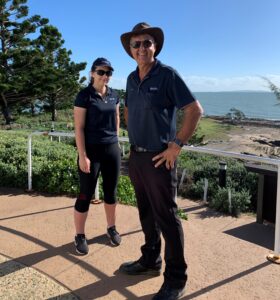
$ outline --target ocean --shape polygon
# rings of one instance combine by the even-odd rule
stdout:
[[[269,92],[258,92],[245,91],[237,92],[195,92],[193,93],[200,102],[204,110],[204,116],[223,116],[230,112],[230,109],[234,108],[241,111],[245,114],[246,118],[255,118],[273,120],[280,120],[280,102],[273,93]]]

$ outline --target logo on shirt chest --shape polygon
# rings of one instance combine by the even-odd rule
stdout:
[[[149,87],[148,91],[151,92],[157,92],[158,91],[158,87]]]

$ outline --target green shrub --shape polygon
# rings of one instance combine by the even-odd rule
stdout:
[[[210,203],[210,207],[214,208],[219,211],[231,214],[235,216],[238,216],[240,212],[245,212],[248,210],[250,203],[250,199],[251,197],[248,191],[243,189],[240,191],[231,190],[231,205],[230,207],[229,200],[229,189],[227,188],[221,188],[219,187],[216,193],[213,197]]]
[[[178,161],[178,174],[180,179],[183,167],[187,169],[187,175],[185,180],[179,191],[179,195],[193,199],[202,199],[204,191],[204,182],[205,178],[208,179],[208,185],[207,198],[209,202],[216,196],[219,185],[219,161],[222,159],[218,157],[191,152],[182,152]],[[251,196],[250,204],[246,204],[246,209],[253,212],[256,208],[257,190],[258,179],[257,174],[252,173],[247,171],[243,163],[238,160],[229,158],[224,159],[227,165],[226,180],[226,186],[235,192],[238,192],[245,197],[244,190]]]
[[[58,194],[62,194],[77,195],[79,188],[79,181],[77,169],[77,151],[71,144],[59,143],[55,140],[51,141],[49,137],[45,136],[34,136],[32,139],[32,188],[37,191]],[[28,181],[27,166],[27,141],[28,133],[20,132],[6,132],[2,131],[0,138],[0,170],[1,186],[10,187],[16,187],[26,189]],[[120,176],[117,195],[121,203],[136,205],[135,194],[129,178],[126,176]],[[101,199],[103,198],[102,181],[101,177],[99,186]]]
[[[125,204],[136,206],[136,198],[133,186],[132,185],[129,177],[127,176],[120,176],[117,193],[120,203]]]
[[[178,217],[184,220],[188,220],[188,216],[186,212],[184,212],[180,207],[177,211],[177,213]]]
[[[34,136],[32,139],[32,185],[34,190],[50,193],[76,195],[79,188],[79,184],[77,168],[77,153],[76,149],[73,145],[73,138],[69,143],[62,142],[60,143],[56,140],[50,141],[49,136]],[[183,169],[187,168],[187,175],[179,191],[179,195],[195,199],[202,199],[204,190],[204,178],[208,178],[208,189],[207,198],[209,201],[213,200],[213,205],[220,209],[221,203],[221,199],[227,198],[227,192],[218,189],[219,158],[214,156],[191,152],[183,151],[178,160],[178,170],[179,180]],[[27,188],[27,143],[28,132],[14,131],[1,131],[0,140],[0,170],[1,186],[10,187]],[[227,172],[227,188],[231,188],[234,201],[238,204],[235,206],[242,211],[255,209],[257,187],[257,175],[253,173],[247,172],[243,164],[237,160],[231,159],[225,159],[228,167]],[[136,205],[135,194],[128,176],[121,176],[118,184],[117,196],[121,203]],[[102,184],[101,180],[100,189],[101,198],[103,197]],[[251,202],[248,204],[248,195],[251,195]],[[228,211],[226,207],[222,206],[223,211]]]

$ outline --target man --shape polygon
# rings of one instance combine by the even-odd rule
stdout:
[[[132,31],[121,35],[121,41],[125,50],[137,63],[137,69],[128,76],[126,90],[125,113],[131,147],[131,152],[129,162],[129,174],[135,190],[141,224],[145,237],[145,243],[141,248],[142,256],[137,261],[124,263],[120,267],[120,271],[132,275],[144,274],[154,276],[160,275],[162,260],[160,255],[161,247],[160,233],[162,233],[165,243],[165,258],[166,266],[164,274],[164,283],[153,299],[179,299],[184,295],[187,278],[186,271],[187,267],[184,257],[184,237],[181,222],[177,215],[177,206],[175,201],[177,180],[176,175],[176,159],[181,151],[181,147],[190,139],[202,114],[202,109],[199,102],[195,100],[183,80],[174,69],[161,63],[156,57],[161,51],[164,40],[163,31],[157,27],[153,27],[143,22],[136,25]],[[176,133],[176,108],[185,110],[181,130]]]

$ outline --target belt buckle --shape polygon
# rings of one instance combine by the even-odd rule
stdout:
[[[144,148],[136,146],[136,151],[139,152],[147,152],[148,150]]]
[[[132,146],[132,150],[134,150],[136,152],[148,152],[148,150],[142,147],[141,147],[134,145]]]

